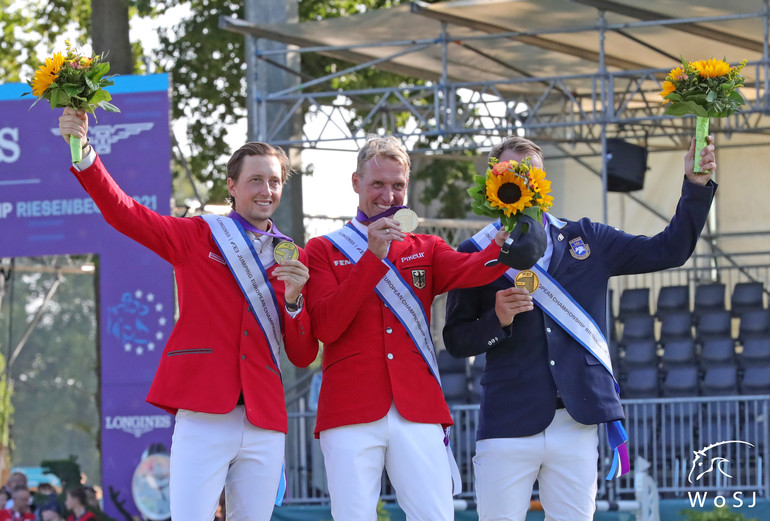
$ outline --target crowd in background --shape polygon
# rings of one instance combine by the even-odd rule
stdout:
[[[21,472],[14,472],[0,489],[0,521],[89,521],[98,519],[92,511],[99,511],[97,492],[93,487],[79,486],[70,489],[61,495],[54,486],[49,483],[41,483],[35,491],[29,488],[26,475]]]

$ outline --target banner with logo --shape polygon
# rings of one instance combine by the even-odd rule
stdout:
[[[69,171],[69,149],[57,131],[60,110],[52,110],[44,100],[30,110],[33,98],[20,96],[31,89],[25,84],[0,84],[0,257],[13,257],[94,253],[99,255],[99,274],[102,423],[102,482],[105,512],[118,519],[126,518],[121,509],[135,517],[141,508],[144,518],[163,519],[163,505],[167,503],[167,467],[163,463],[163,450],[169,450],[174,417],[144,402],[174,318],[173,276],[171,266],[150,251],[107,226],[95,205]],[[120,186],[139,202],[163,214],[169,214],[171,193],[169,121],[169,77],[165,75],[116,76],[114,87],[108,88],[122,113],[97,112],[98,122],[90,119],[89,139]],[[135,504],[131,483],[138,468],[135,486],[140,505]]]

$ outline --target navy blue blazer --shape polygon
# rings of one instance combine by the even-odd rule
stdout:
[[[512,286],[508,279],[502,277],[487,286],[450,291],[448,296],[446,324],[443,333],[446,348],[454,357],[468,357],[486,352],[486,366],[481,379],[482,393],[478,439],[530,436],[544,431],[554,417],[557,401],[557,391],[570,415],[581,424],[592,425],[623,418],[624,414],[610,374],[598,361],[537,306],[532,311],[516,315],[510,327],[502,328],[494,310],[496,291]],[[553,250],[548,272],[593,318],[602,331],[606,331],[606,306],[608,281],[611,276],[658,271],[683,265],[693,252],[709,211],[717,185],[710,181],[705,187],[685,180],[675,214],[666,229],[652,237],[631,235],[607,225],[591,222],[587,217],[577,221],[568,221],[560,228],[552,224],[549,229]],[[571,255],[569,241],[580,237],[591,253],[582,260]],[[476,251],[470,240],[459,246],[460,251]]]

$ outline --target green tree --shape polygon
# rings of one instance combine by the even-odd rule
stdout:
[[[98,449],[99,414],[97,405],[98,379],[96,368],[96,316],[93,275],[63,275],[52,301],[45,307],[39,321],[7,373],[13,381],[13,401],[14,411],[10,432],[14,444],[12,456],[14,465],[39,466],[44,459],[66,459],[72,454],[78,455],[81,466],[91,483],[100,481],[100,460]],[[13,321],[11,344],[15,349],[24,334],[31,317],[38,311],[43,299],[57,279],[56,273],[39,273],[21,270],[41,263],[40,259],[16,259],[17,270],[13,278],[15,299],[12,303],[9,298],[3,299],[4,315]]]

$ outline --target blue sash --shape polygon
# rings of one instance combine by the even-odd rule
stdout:
[[[213,238],[225,259],[227,264],[248,302],[250,308],[268,343],[273,360],[280,373],[280,351],[283,341],[281,322],[282,315],[272,286],[269,282],[267,274],[249,238],[240,223],[231,218],[214,215],[201,216],[210,227]],[[281,505],[286,488],[285,471],[282,469],[275,505]]]
[[[387,258],[382,260],[388,267],[388,271],[375,287],[375,291],[391,310],[402,324],[419,351],[439,385],[441,384],[436,355],[427,315],[420,300],[409,285],[401,276],[393,264]],[[368,239],[350,223],[342,228],[323,237],[328,240],[355,265],[368,248]],[[446,428],[444,441],[449,458],[453,484],[453,496],[462,492],[462,484],[460,474],[449,443],[449,428]]]
[[[538,306],[563,329],[600,362],[613,378],[616,393],[620,394],[620,388],[613,374],[608,345],[601,330],[592,318],[546,270],[536,264],[531,269],[539,278],[540,284],[533,294],[533,299]],[[629,471],[630,467],[626,444],[628,436],[620,420],[605,423],[609,443],[613,453],[613,462],[606,479],[610,480],[614,477],[618,477]],[[472,245],[481,250],[491,243],[500,226],[500,222],[496,221],[483,229],[471,238]],[[503,275],[514,285],[519,270],[511,268]]]

